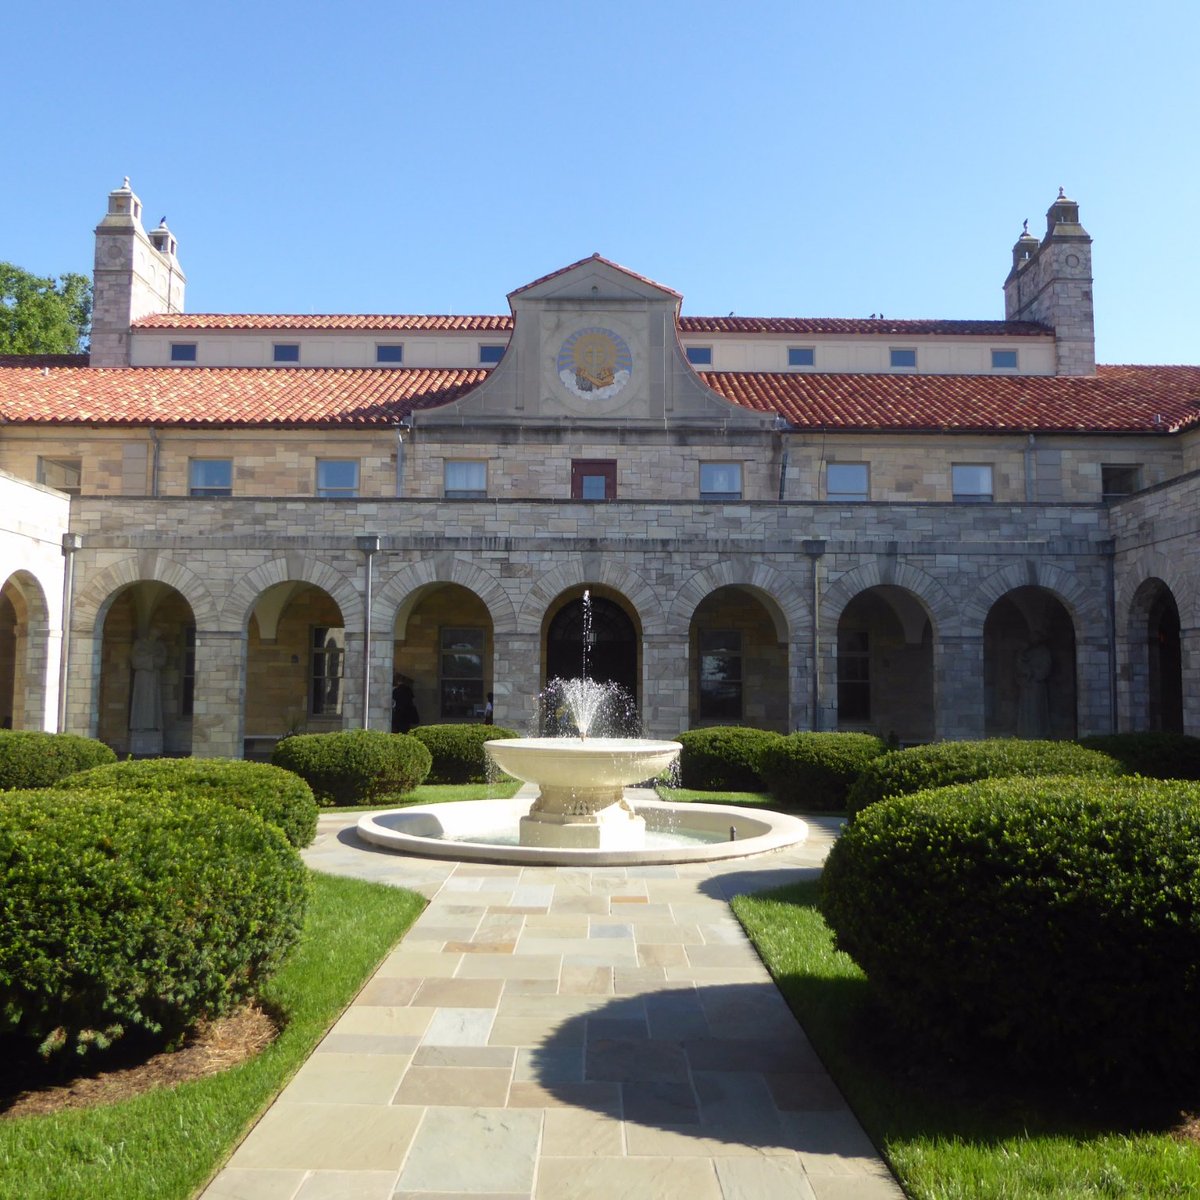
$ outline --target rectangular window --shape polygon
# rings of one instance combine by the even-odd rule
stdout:
[[[480,719],[484,710],[484,675],[485,631],[481,628],[443,627],[440,632],[440,717],[445,720],[463,720]]]
[[[359,464],[357,460],[327,459],[318,459],[317,464],[317,483],[316,494],[320,497],[330,498],[343,497],[355,497],[358,493],[358,480]]]
[[[811,367],[815,365],[815,350],[810,347],[788,347],[788,367]]]
[[[837,648],[837,686],[839,722],[869,721],[871,712],[870,697],[870,661],[869,636],[867,631],[839,630]]]
[[[891,348],[890,353],[890,366],[894,368],[915,368],[917,364],[917,350],[909,348]]]
[[[700,463],[700,499],[712,501],[740,500],[742,496],[742,464],[727,462]]]
[[[687,362],[695,366],[711,366],[713,359],[712,346],[687,346],[686,351]]]
[[[196,644],[196,626],[187,626],[185,630],[185,641],[183,665],[181,681],[181,715],[185,717],[193,716],[194,709]]]
[[[572,460],[572,499],[597,500],[611,500],[616,498],[616,460]]]
[[[867,463],[828,463],[826,469],[826,500],[860,502],[869,500],[869,469]]]
[[[403,344],[377,344],[376,349],[376,360],[377,364],[397,365],[403,363]]]
[[[699,714],[701,719],[736,720],[741,719],[743,704],[742,671],[742,636],[739,631],[729,630],[701,631],[699,638]]]
[[[479,361],[480,365],[494,365],[500,362],[505,352],[506,348],[505,344],[484,344],[479,346]]]
[[[55,459],[38,457],[36,482],[74,496],[81,495],[81,459]]]
[[[444,494],[446,498],[465,499],[487,498],[487,463],[482,461],[458,460],[445,460],[444,465]]]
[[[1115,464],[1101,464],[1102,500],[1107,501],[1128,495],[1140,489],[1140,469],[1139,465]]]
[[[992,349],[991,354],[991,365],[993,370],[1015,370],[1018,366],[1018,351],[1009,349]]]
[[[952,469],[952,483],[953,501],[963,503],[986,503],[993,501],[993,470],[990,464],[953,464]]]
[[[192,459],[189,463],[189,496],[232,497],[232,459]]]
[[[274,363],[293,364],[298,364],[300,360],[300,345],[295,343],[276,343],[273,347],[273,359]]]
[[[197,358],[197,343],[171,343],[170,348],[170,362],[195,362]]]
[[[319,627],[312,628],[310,686],[310,714],[316,716],[335,716],[342,712],[342,682],[345,653],[345,637],[343,627]]]

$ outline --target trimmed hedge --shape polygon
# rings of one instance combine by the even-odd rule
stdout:
[[[253,813],[281,829],[295,847],[309,846],[316,833],[318,810],[311,788],[296,774],[268,764],[226,759],[188,759],[152,759],[109,764],[70,776],[55,786],[63,790],[109,790],[163,795],[177,793],[211,797]]]
[[[116,754],[107,746],[98,740],[71,734],[30,731],[0,731],[0,790],[46,788],[67,776],[99,765],[116,762]]]
[[[67,1049],[82,1054],[138,1029],[169,1045],[202,1018],[220,1016],[259,991],[300,935],[306,899],[306,872],[298,854],[278,829],[217,799],[175,796],[169,806],[147,793],[80,791],[13,791],[0,798],[0,1032],[34,1040],[44,1055]]]
[[[680,787],[702,790],[763,791],[766,786],[758,769],[759,756],[765,748],[781,738],[779,733],[741,726],[716,726],[685,731],[676,738],[683,746],[679,759]]]
[[[848,791],[869,764],[887,752],[887,744],[882,738],[862,733],[798,732],[778,739],[764,748],[759,759],[759,770],[772,795],[782,806],[819,811],[839,811],[845,808]]]
[[[1056,774],[1113,777],[1123,774],[1120,764],[1109,756],[1071,742],[1011,739],[991,739],[979,741],[941,742],[888,753],[869,764],[850,791],[846,802],[849,816],[855,816],[867,806],[889,796],[910,794],[921,790],[991,778]]]
[[[1159,732],[1132,732],[1080,738],[1080,745],[1109,755],[1121,763],[1126,772],[1150,778],[1200,781],[1200,738],[1179,734]]]
[[[823,872],[823,911],[840,947],[862,967],[881,1005],[907,1031],[960,1056],[995,1050],[1007,1064],[1036,1073],[1059,1073],[1075,1082],[1159,1085],[1164,1079],[1193,1088],[1200,1060],[1200,788],[1183,782],[1065,777],[995,779],[889,799],[866,809],[836,842]]]
[[[517,732],[505,728],[483,724],[439,724],[418,726],[411,731],[411,735],[424,744],[431,754],[432,762],[427,782],[435,784],[459,784],[471,782],[487,782],[490,762],[483,747],[486,741],[520,737]]]
[[[272,755],[272,763],[298,775],[308,783],[320,804],[338,806],[368,803],[377,796],[408,792],[423,782],[429,772],[432,760],[428,749],[413,736],[361,729],[320,734],[297,735],[278,741]]]

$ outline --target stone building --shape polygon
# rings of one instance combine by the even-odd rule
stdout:
[[[287,731],[392,726],[394,693],[426,723],[477,720],[492,693],[497,723],[526,728],[546,680],[587,669],[630,690],[648,732],[662,736],[707,723],[876,731],[906,742],[997,734],[1068,737],[1118,729],[1200,729],[1197,545],[1200,367],[1095,366],[1089,240],[1074,202],[1059,194],[1040,240],[1025,231],[1014,246],[1002,321],[682,316],[680,294],[595,255],[514,290],[505,316],[187,314],[175,237],[164,224],[147,235],[127,180],[96,230],[96,307],[91,357],[0,361],[0,580],[0,717],[16,726],[96,734],[124,753],[262,754]]]

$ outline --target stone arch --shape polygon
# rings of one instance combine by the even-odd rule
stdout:
[[[282,583],[304,583],[325,591],[338,605],[347,628],[363,628],[363,598],[355,584],[335,567],[311,555],[296,553],[273,559],[254,568],[235,582],[221,609],[221,629],[242,629],[246,627],[258,599],[268,589]]]
[[[643,639],[665,633],[666,621],[662,604],[652,585],[641,576],[609,558],[599,554],[574,554],[568,556],[534,580],[522,601],[517,616],[517,628],[532,637],[541,637],[544,617],[549,606],[565,592],[591,584],[600,585],[622,596],[637,615]]]
[[[49,642],[50,613],[44,586],[33,572],[23,568],[13,571],[0,585],[0,714],[7,728],[41,730],[46,720],[47,692],[50,682],[48,673],[58,665],[51,662]]]
[[[1181,634],[1184,624],[1177,593],[1162,577],[1153,574],[1143,580],[1119,611],[1124,618],[1118,626],[1122,650],[1118,682],[1128,729],[1178,733],[1184,732],[1183,656]]]
[[[151,551],[146,551],[111,565],[94,574],[74,598],[72,620],[75,627],[100,632],[108,611],[118,594],[127,587],[138,583],[155,582],[165,584],[181,594],[190,606],[198,626],[215,627],[218,619],[218,606],[206,583],[196,572],[166,555]]]
[[[498,578],[474,564],[449,555],[436,555],[403,566],[379,588],[373,604],[372,629],[403,632],[403,623],[407,620],[406,608],[418,594],[432,584],[457,584],[478,596],[490,613],[495,634],[510,634],[516,629],[517,619],[511,599]]]
[[[1137,597],[1148,581],[1157,579],[1168,589],[1176,603],[1182,625],[1186,628],[1195,628],[1197,624],[1197,590],[1195,574],[1184,567],[1185,560],[1170,558],[1156,550],[1138,554],[1133,562],[1125,565],[1120,571],[1115,604],[1118,634],[1126,633],[1138,603]]]
[[[918,568],[889,556],[880,555],[833,578],[821,594],[821,630],[823,639],[835,638],[846,606],[859,594],[875,587],[887,586],[900,589],[913,595],[925,609],[931,623],[935,639],[957,634],[960,622],[958,607],[947,589],[938,579]]]
[[[760,562],[745,564],[726,560],[697,571],[681,587],[670,607],[667,617],[668,629],[680,636],[687,636],[692,619],[699,605],[712,593],[724,587],[737,587],[745,589],[761,602],[771,617],[778,641],[785,644],[811,630],[811,612],[800,590],[790,578],[775,568]]]
[[[963,604],[963,629],[981,635],[984,624],[995,603],[1006,594],[1024,587],[1038,587],[1052,594],[1066,609],[1077,632],[1086,628],[1105,628],[1107,624],[1107,608],[1104,594],[1089,586],[1085,580],[1055,564],[1041,560],[1029,559],[1011,563],[987,576],[977,584]]]

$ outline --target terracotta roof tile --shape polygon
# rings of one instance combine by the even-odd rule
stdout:
[[[874,335],[890,337],[926,336],[930,335],[998,337],[1017,336],[1054,336],[1051,328],[1038,323],[976,320],[938,320],[934,319],[896,320],[876,318],[792,318],[733,316],[725,317],[681,316],[678,323],[681,335],[728,333],[735,334],[778,334],[800,336],[831,335]]]
[[[490,372],[481,369],[167,368],[65,368],[44,372],[33,368],[0,369],[0,416],[5,422],[116,425],[234,426],[391,425],[414,411],[447,403],[477,386]]]
[[[702,381],[728,400],[756,411],[776,412],[797,427],[836,430],[906,430],[1004,432],[1176,432],[1200,420],[1200,366],[1101,366],[1092,377],[1030,376],[842,374],[733,372],[704,372]]]
[[[724,398],[753,410],[778,413],[798,428],[854,430],[1021,432],[1173,432],[1200,424],[1200,366],[1101,366],[1094,377],[706,372],[699,378]],[[0,366],[0,419],[13,423],[206,426],[261,426],[390,425],[417,411],[456,401],[488,377],[487,369],[183,368],[98,368],[25,366]]]
[[[174,313],[146,315],[133,323],[134,329],[195,330],[356,330],[378,332],[410,332],[433,331],[510,333],[513,325],[512,316],[487,315],[323,314],[273,314]]]

